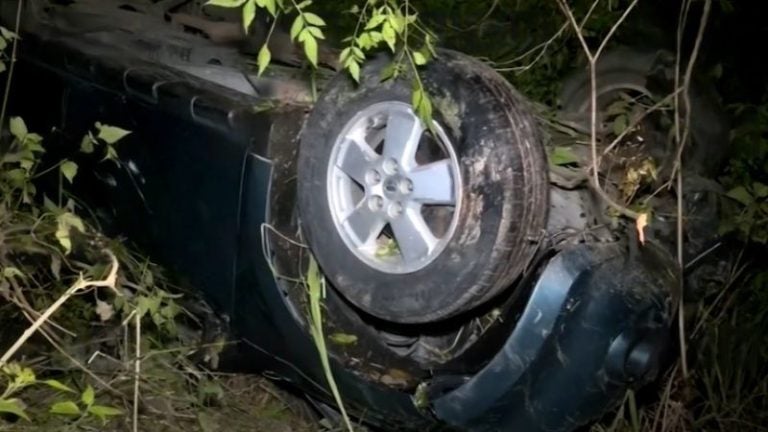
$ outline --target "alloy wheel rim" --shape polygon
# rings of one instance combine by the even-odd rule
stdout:
[[[408,104],[395,101],[375,103],[361,111],[348,122],[334,142],[327,174],[327,195],[335,228],[349,250],[368,266],[385,273],[399,274],[415,272],[425,267],[440,255],[455,231],[459,213],[462,192],[458,160],[448,137],[440,125],[434,121],[431,130],[427,130]]]

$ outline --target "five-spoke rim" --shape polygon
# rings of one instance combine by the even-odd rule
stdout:
[[[366,108],[349,121],[335,141],[331,154],[327,178],[328,198],[334,224],[345,244],[359,259],[377,270],[388,273],[410,273],[423,268],[438,256],[454,233],[458,217],[461,197],[461,184],[458,160],[447,136],[441,127],[434,121],[432,131],[427,130],[408,104],[394,101],[376,103]]]

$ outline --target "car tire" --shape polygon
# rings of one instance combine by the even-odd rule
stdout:
[[[331,81],[310,114],[301,133],[298,169],[298,203],[303,233],[326,278],[346,299],[363,311],[378,318],[399,323],[425,323],[441,320],[471,309],[504,290],[519,276],[535,251],[547,218],[547,161],[535,118],[530,114],[526,101],[501,77],[483,63],[456,52],[443,50],[420,71],[420,78],[432,101],[433,131],[418,131],[424,128],[411,108],[413,77],[406,72],[393,79],[381,81],[382,74],[392,61],[385,55],[369,61],[362,70],[359,85],[342,73]],[[396,244],[389,256],[378,255],[381,239],[388,236]],[[436,216],[442,236],[428,223],[425,208]],[[436,161],[418,162],[421,154],[436,156]],[[382,217],[386,220],[382,233],[377,233]],[[397,144],[400,137],[411,146]],[[360,149],[365,157],[355,159]],[[428,182],[423,172],[430,170]]]
[[[665,96],[674,90],[674,54],[667,51],[627,47],[618,47],[601,55],[596,66],[598,105],[598,112],[602,111],[613,101],[612,97],[623,91],[632,91],[654,97]],[[730,127],[726,113],[720,103],[714,88],[701,74],[694,74],[689,91],[691,109],[691,122],[690,129],[692,141],[686,148],[683,156],[688,171],[708,176],[719,172],[728,153]],[[566,119],[587,125],[591,92],[589,71],[585,68],[568,76],[563,82],[559,99],[561,111]]]

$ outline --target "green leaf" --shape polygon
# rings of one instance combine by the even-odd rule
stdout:
[[[420,105],[418,106],[417,113],[422,121],[430,128],[432,124],[432,114],[433,110],[431,101],[428,95],[425,93],[422,97]]]
[[[372,46],[373,42],[370,36],[369,32],[364,32],[355,41],[358,46],[364,49],[368,49]]]
[[[81,413],[79,407],[72,401],[65,401],[63,402],[58,402],[52,405],[49,411],[50,413],[60,415],[75,416],[79,416]]]
[[[312,66],[317,67],[318,57],[318,47],[316,39],[308,33],[302,33],[302,35],[306,35],[303,40],[304,50],[306,55]]]
[[[94,149],[95,140],[90,131],[89,133],[85,135],[81,141],[80,150],[82,153],[89,154],[93,153]]]
[[[294,20],[291,27],[290,32],[290,37],[292,41],[295,41],[301,31],[304,27],[304,21],[302,17],[302,15],[298,15]]]
[[[123,414],[123,411],[117,408],[108,406],[97,405],[93,405],[87,408],[87,412],[103,420],[107,417],[114,416],[119,416]]]
[[[322,18],[315,14],[310,12],[305,12],[301,15],[303,15],[304,19],[308,24],[318,26],[324,26],[327,24],[326,23]]]
[[[403,32],[405,28],[406,24],[405,18],[401,15],[390,15],[388,21],[394,30],[399,34]]]
[[[568,165],[573,164],[580,162],[580,159],[575,155],[570,147],[564,146],[556,146],[552,151],[549,156],[549,160],[551,164],[558,166]]]
[[[277,17],[277,8],[276,1],[274,0],[265,0],[266,8],[273,17]]]
[[[755,182],[752,186],[752,189],[754,193],[757,198],[763,198],[768,197],[768,185],[759,182]]]
[[[142,296],[138,298],[137,305],[137,312],[141,318],[148,312],[153,316],[157,314],[161,305],[162,300],[159,296],[155,295],[150,297],[146,296]]]
[[[315,38],[320,39],[325,39],[325,37],[322,31],[319,27],[309,26],[307,26],[305,30],[312,34]]]
[[[25,386],[33,384],[36,382],[36,377],[34,371],[30,368],[26,367],[22,367],[16,376],[15,383],[20,386]]]
[[[0,73],[4,72],[7,68],[4,62],[2,61],[0,61]]]
[[[296,5],[296,7],[297,9],[302,10],[307,7],[311,5],[313,3],[312,0],[305,0]],[[283,0],[279,0],[281,1]]]
[[[277,13],[275,0],[256,0],[256,4],[262,8],[266,8],[269,13],[275,18]]]
[[[348,71],[349,71],[350,75],[355,81],[359,83],[360,79],[360,68],[359,64],[352,59],[346,66]]]
[[[421,52],[415,51],[417,52],[413,52],[413,55],[414,63],[419,66],[423,65],[427,63],[427,58]]]
[[[9,40],[17,38],[18,36],[17,34],[13,32],[2,26],[0,26],[0,33],[4,39]]]
[[[4,268],[2,273],[4,278],[10,278],[15,277],[24,278],[25,276],[23,272],[16,267],[10,266]]]
[[[422,87],[416,86],[412,94],[412,104],[414,107],[419,118],[423,121],[425,125],[430,125],[432,120],[432,105],[428,96]]]
[[[358,337],[352,334],[338,333],[334,333],[328,336],[329,340],[339,345],[350,345],[354,344],[358,341]]]
[[[624,115],[618,115],[614,120],[612,125],[613,127],[613,133],[617,136],[622,134],[626,130],[628,126],[629,120],[627,115],[623,114]]]
[[[384,40],[388,45],[393,52],[395,51],[396,33],[389,22],[385,22],[382,28],[382,32],[381,33]]]
[[[81,400],[85,405],[90,407],[94,403],[95,399],[95,392],[92,386],[88,385],[87,386],[86,388],[83,392],[81,396]]]
[[[0,38],[0,51],[4,51],[7,46],[7,43],[5,39],[4,38]]]
[[[341,416],[345,423],[348,430],[353,430],[345,409],[344,404],[332,371],[326,344],[323,333],[323,327],[322,310],[321,303],[325,296],[325,281],[313,256],[310,254],[308,269],[306,276],[306,285],[308,290],[310,305],[310,327],[311,335],[318,351],[327,382],[338,407],[341,412]]]
[[[19,168],[13,169],[2,173],[3,177],[9,180],[15,187],[19,187],[23,186],[26,182],[27,178],[27,171],[24,169]]]
[[[24,158],[19,163],[21,167],[22,168],[28,173],[29,173],[34,165],[35,161],[33,158]]]
[[[46,380],[41,382],[47,385],[52,388],[60,391],[72,393],[76,393],[76,391],[57,380],[49,379],[51,380]]]
[[[110,145],[106,147],[106,152],[105,156],[102,160],[111,160],[116,161],[118,157],[118,155],[114,147]]]
[[[343,64],[345,64],[348,57],[352,54],[351,47],[347,47],[342,50],[339,55],[339,62]]]
[[[131,133],[130,131],[117,127],[108,125],[97,124],[97,128],[99,131],[97,138],[102,140],[108,144],[113,144],[125,137],[127,135]]]
[[[68,180],[70,184],[72,183],[74,178],[77,174],[78,170],[78,165],[74,162],[66,160],[60,165],[60,171],[63,176]]]
[[[726,193],[726,196],[735,200],[743,205],[748,206],[754,202],[754,198],[746,188],[742,186],[739,186],[732,189]]]
[[[14,137],[20,141],[22,141],[28,133],[28,129],[24,121],[21,117],[12,117],[9,122],[10,122],[10,129],[11,133]]]
[[[238,7],[244,4],[246,0],[210,0],[203,5],[207,6],[208,5],[225,7],[230,8]]]
[[[28,421],[30,420],[24,409],[23,403],[17,399],[0,399],[0,413],[9,413],[15,415]]]
[[[387,15],[386,15],[378,13],[376,15],[375,13],[367,23],[365,27],[365,30],[369,30],[374,28],[380,25],[384,22],[387,17]]]
[[[255,0],[247,0],[243,7],[242,12],[242,21],[245,34],[248,34],[251,25],[255,17],[256,13],[256,5]]]
[[[44,153],[45,149],[42,146],[43,137],[38,134],[34,133],[27,133],[23,140],[23,144],[27,150],[38,153]]]
[[[258,54],[257,60],[258,66],[258,75],[261,76],[264,71],[270,63],[271,59],[271,53],[266,43],[261,47],[261,48]]]
[[[12,362],[13,363],[9,363],[2,367],[2,372],[13,377],[21,373],[21,367],[18,363]]]
[[[65,212],[57,215],[57,229],[55,233],[55,236],[65,251],[65,255],[71,252],[72,245],[70,235],[70,231],[73,227],[81,232],[85,232],[85,227],[81,219],[77,216],[70,212]]]

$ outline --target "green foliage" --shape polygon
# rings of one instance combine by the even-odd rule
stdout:
[[[73,199],[65,199],[64,187],[76,181],[79,169],[78,158],[100,152],[96,159],[116,161],[117,153],[114,147],[131,132],[118,127],[96,123],[93,130],[86,133],[79,150],[57,162],[44,164],[40,156],[45,153],[43,137],[31,132],[22,118],[13,117],[9,120],[10,142],[0,143],[0,276],[0,292],[4,298],[42,310],[46,308],[71,285],[79,281],[104,279],[112,264],[103,264],[103,248],[109,249],[119,256],[122,268],[121,283],[136,287],[132,297],[114,296],[114,291],[99,294],[95,300],[87,296],[72,297],[56,314],[56,319],[67,323],[67,327],[87,334],[91,319],[97,318],[102,326],[115,325],[115,316],[123,319],[135,312],[151,324],[146,331],[154,331],[158,343],[175,337],[177,333],[176,323],[183,310],[176,302],[179,297],[162,288],[166,283],[161,273],[146,261],[138,261],[118,243],[111,244],[81,217]],[[90,384],[78,386],[48,377],[39,380],[32,368],[13,363],[1,364],[0,384],[6,387],[0,397],[0,413],[11,414],[33,423],[55,416],[73,417],[79,422],[91,419],[102,422],[123,414],[122,410],[101,402]],[[35,187],[35,180],[46,175],[58,180],[59,196],[57,202],[39,193]],[[13,317],[4,316],[5,322],[25,322],[24,314]],[[4,328],[4,337],[12,337],[14,328]],[[65,395],[78,395],[72,399],[60,399]],[[119,287],[123,293],[127,287]]]
[[[70,253],[72,249],[72,243],[70,235],[73,229],[85,234],[86,229],[84,224],[80,218],[72,213],[65,211],[56,216],[57,226],[55,236],[59,243],[63,248],[66,254]]]
[[[393,62],[381,80],[397,78],[404,70],[411,68],[414,76],[413,106],[419,116],[425,124],[432,125],[432,104],[425,88],[419,77],[418,68],[426,64],[435,54],[434,46],[436,38],[417,18],[418,14],[408,1],[388,0],[363,0],[361,8],[357,3],[346,11],[358,19],[351,36],[344,38],[342,42],[346,44],[340,53],[338,61],[341,66],[358,83],[362,66],[369,54],[385,47],[393,54]],[[269,48],[269,39],[281,14],[293,17],[289,35],[291,40],[302,45],[306,59],[313,68],[317,68],[319,61],[319,40],[325,39],[324,29],[328,26],[323,18],[308,9],[314,3],[310,0],[305,0],[299,3],[294,0],[211,0],[206,4],[225,7],[242,7],[243,22],[247,32],[259,9],[264,9],[274,18],[266,41],[259,51],[257,57],[258,75],[263,74],[273,58]]]
[[[51,405],[49,413],[57,415],[76,417],[82,417],[90,415],[99,418],[104,424],[109,417],[123,415],[122,410],[114,407],[95,404],[96,400],[96,396],[93,388],[88,384],[81,394],[79,401],[67,400],[57,402]]]
[[[768,240],[768,132],[768,102],[758,105],[735,104],[730,107],[737,125],[731,132],[731,146],[735,152],[726,174],[721,181],[727,189],[722,205],[722,212],[720,234],[735,233],[744,241],[766,244]]]
[[[57,402],[52,405],[49,412],[53,414],[59,415],[70,416],[80,416],[81,414],[80,409],[76,403],[72,401],[65,401],[61,402]]]
[[[330,389],[339,408],[346,427],[349,432],[353,432],[353,428],[346,412],[345,407],[331,368],[329,355],[326,344],[323,328],[322,310],[321,305],[325,296],[325,280],[319,269],[316,261],[310,256],[309,266],[306,277],[306,285],[308,290],[309,302],[310,331],[319,354],[321,363]]]
[[[548,157],[549,163],[553,165],[560,166],[570,165],[579,163],[581,160],[573,151],[570,147],[564,146],[554,146],[550,151]]]
[[[300,4],[294,3],[297,14],[292,24],[290,34],[291,40],[300,42],[303,46],[306,57],[312,66],[316,68],[318,65],[318,44],[317,40],[324,38],[321,28],[326,25],[325,21],[315,14],[311,12],[307,12],[304,8],[312,4],[310,1],[305,1]]]
[[[290,36],[292,41],[296,41],[302,44],[307,60],[315,69],[318,65],[318,39],[324,39],[322,28],[326,26],[325,20],[307,9],[312,5],[312,0],[305,0],[298,3],[294,0],[287,1],[283,0],[210,0],[205,4],[230,8],[242,7],[242,19],[244,28],[247,33],[259,10],[264,10],[272,16],[273,22],[266,41],[259,51],[257,58],[258,70],[260,76],[271,62],[271,53],[268,46],[271,35],[280,14],[295,15],[291,29]]]
[[[720,229],[721,234],[737,232],[742,239],[763,244],[768,243],[768,186],[759,182],[754,182],[748,185],[737,186],[729,190],[725,196],[730,199],[723,203],[724,216]]]
[[[135,301],[137,313],[142,317],[148,315],[155,326],[169,335],[173,336],[177,334],[176,319],[182,311],[175,300],[179,298],[179,295],[173,295],[162,289],[156,288],[139,295]],[[122,303],[124,313],[129,312]],[[134,308],[132,304],[127,304],[130,308]],[[153,285],[149,284],[148,288]]]
[[[328,336],[329,340],[338,345],[352,345],[358,342],[358,338],[356,335],[343,333],[334,333]]]
[[[4,27],[0,26],[0,73],[4,72],[7,69],[6,62],[10,60],[8,56],[5,52],[6,49],[11,42],[18,37],[14,32],[12,32]]]
[[[0,399],[0,413],[6,413],[15,415],[25,420],[30,421],[28,416],[24,409],[23,403],[18,399]]]
[[[0,382],[5,382],[5,389],[0,399],[0,413],[6,413],[15,415],[27,421],[32,421],[26,409],[26,404],[16,396],[28,387],[37,386],[46,386],[63,393],[78,393],[70,387],[56,380],[51,379],[45,380],[38,380],[34,372],[31,368],[21,366],[17,363],[10,363],[2,367],[0,374]],[[93,415],[103,420],[110,416],[120,415],[122,411],[112,407],[95,404],[96,397],[94,389],[88,384],[80,396],[81,409],[76,402],[69,400],[55,402],[50,405],[49,412],[56,415],[73,416]]]

